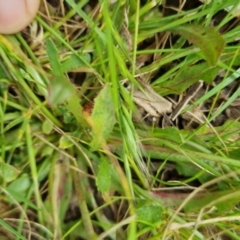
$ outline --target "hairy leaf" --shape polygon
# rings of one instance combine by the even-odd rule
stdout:
[[[25,173],[21,175],[9,184],[8,183],[7,190],[13,194],[12,192],[18,193],[16,194],[19,195],[20,198],[22,197],[22,198],[27,195],[27,192],[32,183],[32,180],[30,176]],[[22,201],[20,199],[18,201]]]
[[[108,191],[111,185],[111,165],[107,158],[101,158],[101,161],[99,165],[98,170],[96,181],[96,184],[99,191],[104,192]]]
[[[42,124],[42,129],[43,133],[48,135],[49,134],[52,132],[53,128],[53,124],[49,121],[45,120]]]
[[[68,59],[62,63],[62,68],[63,72],[67,72],[77,68],[86,66],[86,64],[77,57],[77,56],[73,54],[71,55],[70,55]],[[89,63],[90,61],[90,56],[87,52],[86,54],[83,54],[82,57],[85,61]]]
[[[79,102],[79,100],[76,89],[74,87],[64,74],[64,70],[68,70],[70,62],[66,63],[62,66],[59,60],[58,53],[57,49],[54,43],[51,39],[48,39],[46,43],[46,48],[52,69],[53,78],[49,86],[49,100],[50,104],[58,104],[63,102],[68,99],[68,107],[71,112],[77,120],[79,122],[82,124],[84,123],[84,119],[82,113],[82,108]],[[82,63],[75,58],[74,57],[70,60],[73,65],[72,67],[74,67],[78,66]]]
[[[173,29],[173,32],[177,33],[181,35],[185,38],[191,43],[196,44],[201,50],[206,60],[210,66],[215,66],[224,48],[224,46],[225,42],[222,36],[213,28],[197,25],[193,24],[191,25],[183,25]]]
[[[21,171],[11,165],[8,164],[3,162],[4,161],[0,161],[0,178],[4,180],[3,181],[7,183],[12,181],[16,179],[20,172]]]
[[[235,203],[238,201],[239,197],[239,190],[236,189],[235,193],[231,193],[233,192],[229,191],[199,192],[195,194],[194,194],[184,206],[184,211],[187,212],[197,212],[201,209],[205,207],[209,209],[214,206],[218,209],[219,212],[223,212],[228,211],[233,208]],[[165,192],[167,191],[156,191],[152,193],[154,197],[158,198],[162,204],[166,207],[179,207],[186,198],[189,197],[190,193],[183,193],[171,191]],[[229,204],[226,204],[226,198],[227,200]],[[223,197],[222,199],[220,198]]]
[[[145,206],[138,208],[137,211],[138,219],[142,221],[147,222],[151,224],[157,222],[159,222],[163,217],[163,208],[160,206],[149,205],[145,205]]]
[[[58,53],[57,48],[54,43],[50,38],[46,42],[46,48],[48,56],[52,70],[53,78],[49,86],[49,103],[52,104],[58,104],[63,102],[69,98],[71,97],[75,90],[73,86],[70,82],[66,77],[63,72],[61,64],[59,61]]]
[[[109,85],[106,85],[101,91],[97,97],[95,98],[93,111],[91,117],[91,124],[93,133],[93,140],[91,144],[91,150],[94,151],[100,148],[105,142],[109,136],[112,131],[113,127],[115,123],[115,117],[114,106]]]
[[[73,144],[69,139],[69,138],[64,135],[62,136],[61,137],[59,143],[59,148],[61,149],[65,149],[70,148]]]
[[[164,95],[173,94],[180,94],[192,85],[200,80],[202,80],[208,83],[212,82],[219,71],[221,69],[218,67],[209,67],[207,63],[200,63],[200,64],[189,66],[189,65],[183,68],[173,79],[169,79],[169,80],[162,83],[161,82],[161,87],[159,90],[160,94],[164,96]]]

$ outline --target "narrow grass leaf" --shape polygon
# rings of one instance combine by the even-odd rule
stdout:
[[[18,239],[24,240],[28,240],[20,234],[13,228],[3,220],[1,218],[0,220],[0,226],[1,226],[6,229],[17,237],[18,237]]]
[[[124,21],[125,15],[125,10],[126,12],[125,6],[124,4],[123,6],[121,1],[117,1],[113,6],[114,10],[113,8],[113,13],[112,20],[113,24],[118,31],[120,31],[122,27]]]
[[[72,8],[72,9],[76,11],[76,12],[90,27],[92,29],[97,33],[98,37],[99,38],[105,42],[106,42],[105,36],[103,32],[97,27],[95,22],[93,21],[91,17],[87,16],[89,15],[84,12],[86,11],[84,11],[76,4],[74,0],[66,0],[66,1]]]
[[[101,161],[98,167],[98,171],[96,180],[96,184],[99,191],[104,192],[108,191],[111,185],[111,168],[112,168],[110,163],[107,158],[102,157],[101,160]]]
[[[192,24],[193,25],[185,25],[179,26],[176,28],[172,29],[172,31],[181,35],[185,38],[191,43],[196,44],[201,50],[206,60],[210,66],[215,66],[224,48],[225,41],[224,40],[222,36],[213,28]]]
[[[19,124],[24,120],[24,117],[22,116],[20,116],[18,117],[12,121],[8,124],[6,126],[4,129],[4,132],[6,132],[11,129],[15,127]]]
[[[102,145],[107,139],[112,131],[113,127],[115,123],[115,115],[114,106],[112,98],[109,84],[107,84],[101,91],[97,97],[95,98],[93,111],[91,117],[91,122],[93,133],[93,140],[91,143],[91,150],[94,151],[100,148]]]
[[[160,129],[160,128],[155,131],[153,136],[157,139],[159,140],[163,140],[163,144],[166,141],[170,141],[175,143],[179,145],[181,145],[183,142],[181,134],[183,134],[183,132],[180,132],[178,129],[174,128],[170,128]],[[140,135],[140,132],[142,135],[142,132],[138,131]]]
[[[237,159],[240,155],[240,147],[239,147],[234,150],[230,152],[229,151],[229,156],[230,158],[234,158]]]
[[[6,72],[6,71],[2,65],[1,63],[0,66],[0,79],[4,79],[9,77],[8,76]]]

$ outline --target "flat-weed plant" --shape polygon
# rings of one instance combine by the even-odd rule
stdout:
[[[233,117],[239,105],[239,37],[239,0],[221,1],[166,1],[156,0],[136,1],[130,0],[109,1],[105,0],[97,1],[79,0],[51,1],[43,0],[39,13],[32,24],[22,32],[11,36],[0,36],[0,144],[1,210],[0,229],[1,239],[191,239],[216,239],[219,235],[239,239],[239,168],[240,164],[239,115]],[[142,81],[156,93],[164,97],[176,105],[179,96],[184,96],[188,88],[199,81],[203,81],[205,91],[183,108],[177,121],[165,127],[160,124],[146,124],[141,107],[134,100],[134,89],[146,94]],[[202,121],[197,124],[190,124],[191,120],[181,117],[202,106],[204,110],[199,110]],[[218,118],[225,119],[216,124]]]

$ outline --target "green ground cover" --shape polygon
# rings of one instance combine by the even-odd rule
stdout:
[[[30,27],[15,35],[0,36],[0,177],[1,181],[0,220],[0,239],[67,239],[71,240],[86,239],[149,239],[240,239],[239,215],[240,119],[239,77],[240,73],[239,0],[222,1],[218,0],[206,1],[132,1],[96,1],[80,0],[51,1],[43,0],[37,17]],[[173,119],[174,110],[189,95],[190,99]],[[201,87],[191,95],[190,89],[201,81]]]

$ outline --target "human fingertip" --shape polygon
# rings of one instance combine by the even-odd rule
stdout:
[[[40,4],[40,0],[0,0],[0,33],[5,34],[12,34],[20,31],[27,27],[34,18],[37,13]]]

